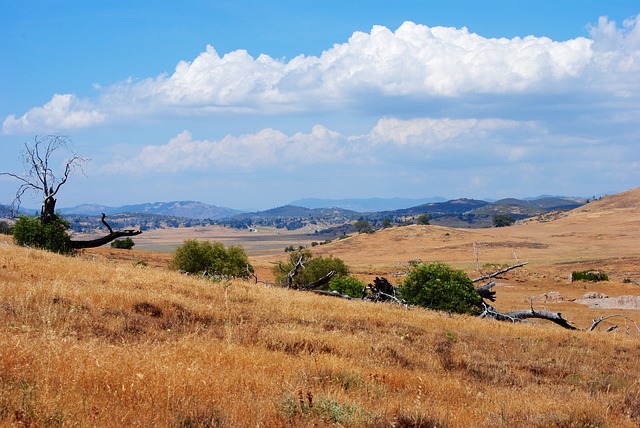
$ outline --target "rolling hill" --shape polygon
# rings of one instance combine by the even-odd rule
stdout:
[[[277,260],[288,256],[280,250],[252,259],[261,281],[232,280],[216,282],[167,270],[168,256],[134,250],[93,249],[71,258],[13,245],[6,239],[0,239],[0,426],[230,426],[469,427],[637,427],[640,422],[640,356],[638,310],[589,306],[580,303],[586,293],[620,298],[640,296],[639,286],[624,279],[640,280],[640,188],[604,198],[554,216],[540,216],[507,228],[461,229],[435,225],[394,227],[369,234],[357,234],[313,248],[314,254],[343,258],[356,276],[366,281],[380,275],[399,283],[408,260],[444,261],[464,270],[473,277],[522,260],[530,264],[497,278],[495,307],[504,310],[530,308],[560,312],[582,330],[569,331],[545,322],[515,324],[388,304],[339,299],[274,286],[267,276]],[[567,275],[577,269],[600,269],[608,273],[611,281],[594,283],[570,282]],[[607,317],[596,331],[586,331],[597,317]],[[167,229],[140,234],[152,241]],[[256,234],[234,231],[240,240]]]

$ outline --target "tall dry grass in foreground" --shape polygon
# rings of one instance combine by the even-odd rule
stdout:
[[[61,256],[0,243],[0,424],[42,426],[214,426],[227,427],[272,426],[453,427],[632,427],[640,424],[640,340],[621,334],[571,332],[552,326],[512,325],[389,305],[347,301],[237,281],[214,283],[158,269]]]

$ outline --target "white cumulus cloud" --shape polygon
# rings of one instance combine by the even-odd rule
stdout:
[[[183,131],[164,145],[147,145],[130,161],[118,161],[106,166],[104,171],[117,173],[125,171],[134,173],[159,172],[211,171],[222,168],[232,170],[240,169],[247,170],[268,167],[287,168],[288,165],[299,165],[340,161],[344,160],[346,139],[342,135],[317,124],[309,133],[299,133],[289,136],[280,131],[268,128],[255,133],[236,136],[229,135],[219,140],[195,139],[189,131]]]
[[[374,164],[388,162],[384,148],[391,150],[394,156],[411,158],[415,161],[441,155],[452,156],[468,155],[473,151],[483,152],[483,156],[496,156],[496,152],[503,152],[498,157],[508,160],[518,160],[528,153],[527,145],[532,145],[531,140],[545,132],[536,123],[512,121],[497,119],[470,119],[466,120],[425,118],[406,120],[394,118],[383,118],[365,135],[344,135],[320,125],[314,126],[309,133],[299,132],[291,135],[269,128],[254,133],[237,136],[230,135],[218,140],[194,139],[190,132],[184,131],[163,145],[149,145],[144,147],[131,160],[114,162],[103,169],[108,172],[116,173],[125,172],[137,173],[158,172],[181,173],[191,171],[243,170],[247,171],[268,168],[292,169],[315,165],[361,165],[368,162]],[[511,140],[512,131],[517,131],[519,136],[518,142]],[[377,151],[382,145],[383,151]]]
[[[85,102],[70,94],[55,94],[49,102],[40,107],[35,107],[31,109],[21,117],[17,118],[13,115],[9,115],[3,122],[3,132],[7,134],[25,132],[56,132],[63,129],[71,129],[87,127],[101,123],[105,120],[105,115],[97,110],[92,108]]]
[[[466,101],[479,105],[488,104],[500,106],[505,97],[569,95],[562,102],[581,109],[585,98],[591,97],[593,104],[602,103],[602,96],[630,98],[640,95],[640,15],[623,22],[621,27],[603,17],[590,30],[590,38],[581,37],[565,41],[555,41],[545,37],[487,38],[463,28],[433,27],[407,22],[394,31],[375,25],[369,33],[356,32],[344,43],[328,48],[319,56],[300,56],[287,60],[261,55],[255,58],[242,49],[221,55],[210,45],[193,60],[179,62],[172,73],[136,80],[131,79],[98,89],[98,97],[81,101],[71,94],[56,95],[45,105],[31,109],[21,116],[11,115],[4,120],[3,133],[33,132],[48,129],[67,129],[91,126],[99,123],[135,120],[140,117],[184,117],[192,115],[245,114],[283,115],[293,112],[329,112],[353,109],[363,111],[386,109],[381,115],[392,115],[391,106],[400,106],[406,100],[431,106],[443,99]],[[571,94],[582,96],[579,101],[572,98]]]

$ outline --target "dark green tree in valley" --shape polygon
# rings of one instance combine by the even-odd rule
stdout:
[[[429,216],[428,212],[417,217],[416,222],[419,225],[429,225],[430,219],[430,214]]]
[[[355,221],[354,226],[355,230],[359,233],[373,233],[374,231],[373,227],[371,225],[367,220],[362,219]]]
[[[515,219],[511,216],[504,214],[497,214],[493,216],[492,222],[494,227],[505,227],[513,225],[515,223]]]

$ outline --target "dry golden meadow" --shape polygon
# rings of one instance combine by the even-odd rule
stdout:
[[[632,320],[640,321],[640,312],[632,306],[640,292],[640,259],[640,188],[593,202],[566,215],[506,228],[470,230],[430,226],[407,226],[356,236],[312,248],[315,254],[340,256],[362,280],[384,275],[393,282],[408,260],[443,261],[465,270],[472,278],[518,261],[530,263],[498,280],[496,308],[502,310],[535,308],[561,313],[582,330],[570,331],[544,321],[513,324],[392,305],[343,300],[269,286],[271,262],[284,258],[284,235],[267,244],[267,237],[248,249],[261,281],[208,281],[167,270],[170,254],[102,248],[67,257],[12,245],[9,237],[0,237],[0,426],[75,426],[276,427],[285,426],[416,427],[636,427],[640,425],[640,332]],[[168,237],[176,230],[145,233],[135,240],[140,246],[179,243],[185,238],[204,236],[204,230]],[[602,269],[612,281],[596,283],[568,282],[572,270]],[[605,293],[610,299],[590,299],[595,309],[577,301],[587,292]],[[590,332],[584,331],[595,317],[621,314]],[[227,243],[243,243],[243,235],[218,230]],[[617,331],[604,331],[615,323]]]

